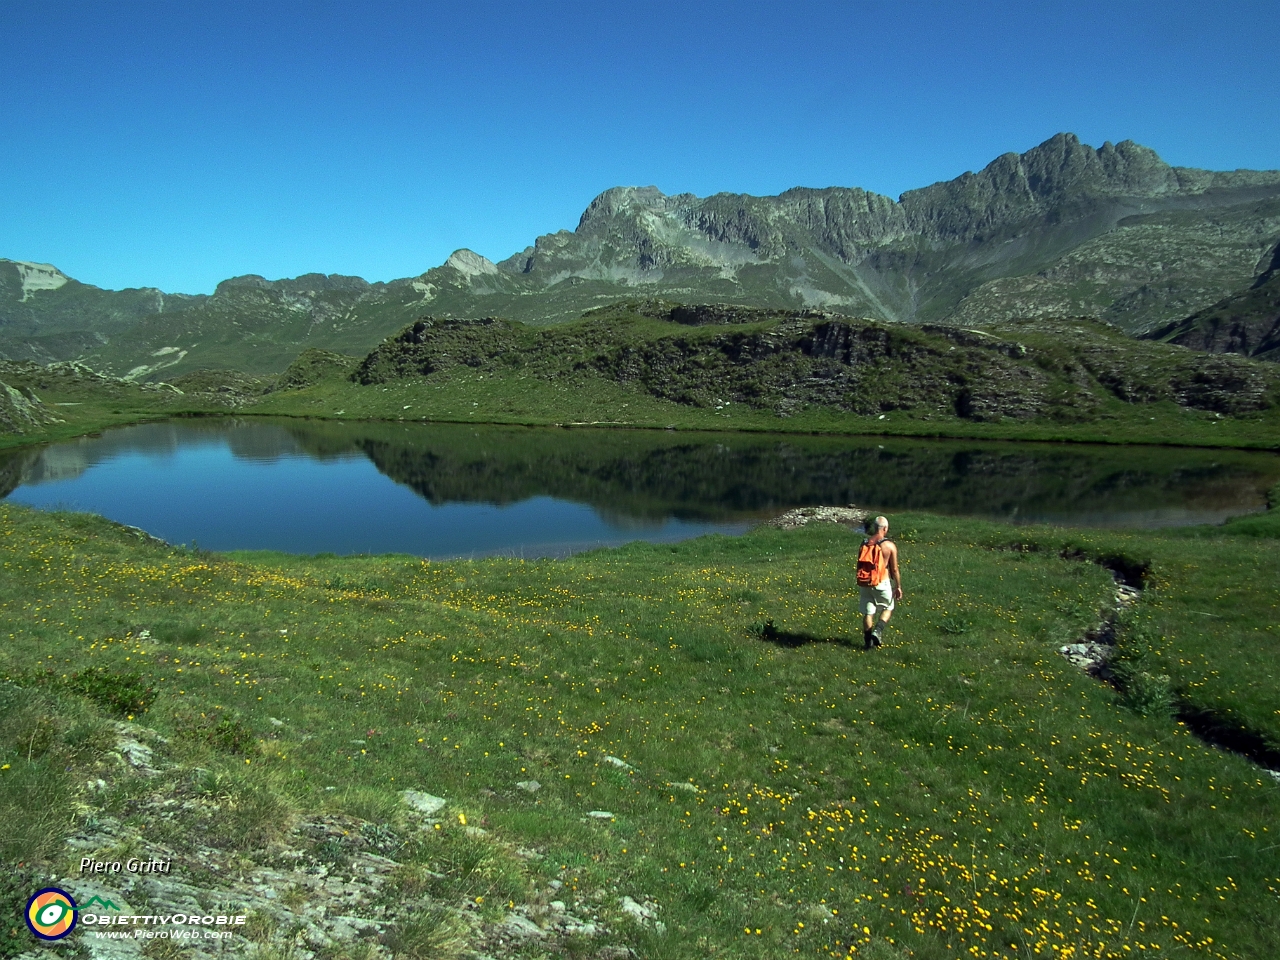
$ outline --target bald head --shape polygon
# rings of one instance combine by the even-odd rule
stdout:
[[[877,516],[868,523],[868,532],[873,535],[886,531],[889,527],[889,523],[886,517],[882,516]]]

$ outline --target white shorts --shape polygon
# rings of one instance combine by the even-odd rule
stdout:
[[[865,616],[875,616],[894,609],[893,585],[891,580],[887,577],[877,586],[873,587],[859,586],[859,610]]]

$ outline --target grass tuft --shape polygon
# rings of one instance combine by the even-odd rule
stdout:
[[[201,783],[210,802],[201,826],[204,837],[211,846],[242,851],[268,847],[287,833],[293,824],[297,812],[295,803],[282,793],[274,776],[244,773],[234,771],[223,774],[206,774]]]
[[[345,814],[363,820],[373,822],[393,822],[401,817],[403,811],[399,796],[392,792],[383,789],[360,786],[350,786],[340,791],[330,794],[325,803],[325,808],[330,811]]]
[[[418,912],[412,919],[394,925],[382,936],[382,942],[396,960],[449,960],[462,956],[467,949],[470,925],[453,910],[438,906]]]

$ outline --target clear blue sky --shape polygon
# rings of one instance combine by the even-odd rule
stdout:
[[[1219,169],[1280,167],[1280,17],[1274,0],[935,3],[885,2],[468,2],[58,2],[12,0],[0,9],[0,93],[7,110],[0,140],[0,256],[53,263],[78,279],[105,287],[156,286],[171,292],[210,292],[219,279],[249,272],[276,278],[317,270],[383,280],[419,274],[465,245],[497,261],[554,229],[572,228],[591,197],[614,184],[654,184],[666,192],[772,194],[792,186],[860,186],[890,195],[980,168],[1003,151],[1028,149],[1059,131],[1073,131],[1089,144],[1131,139],[1155,148],[1170,163]]]

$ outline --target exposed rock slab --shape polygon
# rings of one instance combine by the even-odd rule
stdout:
[[[804,507],[791,510],[774,519],[767,521],[767,525],[774,526],[783,529],[796,529],[812,523],[836,523],[852,527],[861,527],[866,521],[869,515],[866,510],[851,505],[847,507],[823,506]]]

